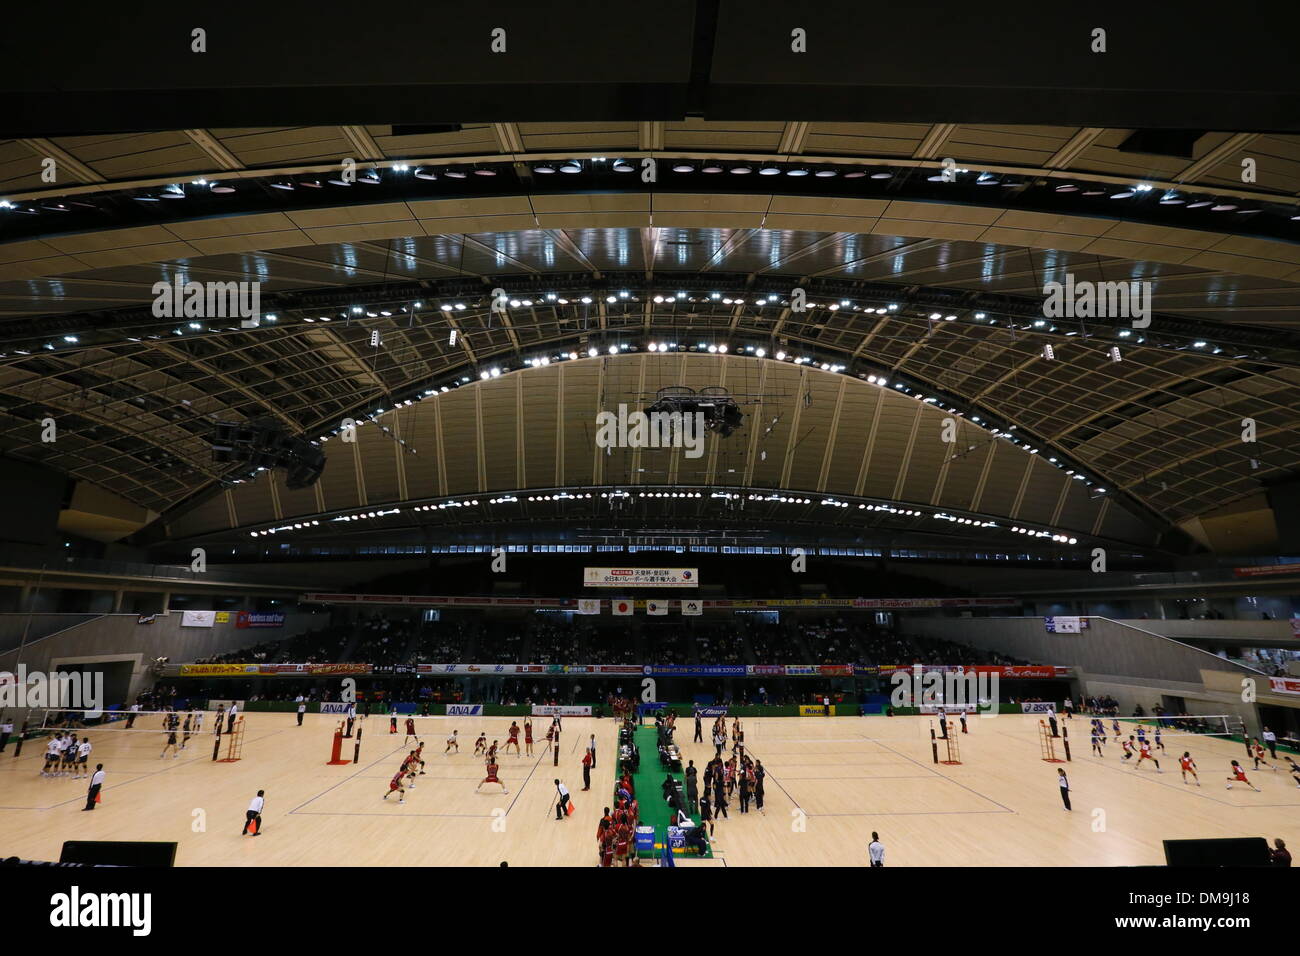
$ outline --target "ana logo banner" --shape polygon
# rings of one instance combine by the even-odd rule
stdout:
[[[483,713],[483,705],[479,704],[446,704],[446,715],[451,716],[481,716]]]

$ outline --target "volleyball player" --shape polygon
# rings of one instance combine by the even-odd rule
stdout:
[[[488,749],[486,753],[486,759],[490,762],[496,762],[498,751],[498,740],[493,740],[492,744]]]
[[[1165,744],[1163,743],[1161,733],[1161,727],[1159,723],[1157,723],[1154,730],[1154,740],[1156,748],[1162,751],[1166,750]]]
[[[52,776],[51,767],[57,767],[59,759],[61,755],[61,744],[62,734],[58,734],[47,743],[47,747],[44,765],[41,772],[42,776]]]
[[[89,741],[89,737],[83,737],[82,742],[69,749],[75,749],[76,753],[76,763],[74,769],[74,780],[83,776],[89,776],[86,772],[88,763],[88,757],[92,750],[92,746]]]
[[[415,782],[417,758],[416,751],[412,750],[403,761],[401,767],[401,771],[410,781],[409,787],[413,790]]]
[[[1143,739],[1140,744],[1140,753],[1137,761],[1134,765],[1135,770],[1139,769],[1144,760],[1151,760],[1155,765],[1157,773],[1162,772],[1160,768],[1159,761],[1152,756],[1151,751],[1151,745],[1149,741]]]
[[[520,729],[515,721],[512,721],[508,733],[508,739],[504,749],[507,753],[509,748],[513,744],[516,750],[517,757],[520,756],[520,747],[518,738]]]
[[[1264,757],[1265,751],[1258,738],[1252,740],[1251,748],[1251,752],[1254,762],[1254,769],[1258,770],[1261,763],[1276,773],[1277,767],[1269,763]]]
[[[397,734],[397,715],[394,709],[390,714],[390,734]]]
[[[1285,757],[1289,764],[1289,771],[1292,775],[1297,787],[1300,787],[1300,764],[1297,764],[1296,761],[1289,756]]]
[[[1129,739],[1123,740],[1122,744],[1124,752],[1123,757],[1124,761],[1130,759],[1134,754],[1134,748],[1131,742],[1133,738],[1131,734]]]
[[[1197,787],[1201,786],[1197,772],[1195,761],[1191,757],[1189,752],[1185,751],[1183,755],[1179,758],[1181,774],[1184,783],[1187,784],[1187,774],[1190,773],[1196,782]]]
[[[199,735],[201,731],[201,726],[204,715],[202,711],[196,710],[192,713],[193,720],[192,727],[192,731],[195,736]]]
[[[425,766],[425,762],[422,758],[422,754],[424,745],[422,741],[417,741],[417,747],[415,751],[415,761],[419,767],[419,775],[426,775]]]
[[[533,735],[531,719],[526,717],[524,726],[525,748],[526,755],[533,756]]]
[[[187,714],[183,724],[183,729],[182,740],[180,748],[182,750],[186,749],[187,743],[191,736],[191,715]]]
[[[405,791],[402,785],[402,781],[405,771],[403,767],[390,781],[389,790],[384,796],[385,801],[393,791],[399,792],[399,804],[404,803],[404,795]]]
[[[1112,727],[1115,738],[1120,738],[1122,736],[1121,729],[1118,719],[1112,718]]]
[[[406,735],[404,738],[403,745],[405,745],[408,740],[417,737],[415,729],[414,717],[407,717],[405,721]]]
[[[176,724],[173,720],[174,714],[169,714],[165,720],[165,725],[168,738],[163,751],[160,755],[160,759],[166,758],[168,749],[173,749],[173,759],[178,758],[179,754],[177,739]]]
[[[1104,731],[1095,720],[1092,722],[1091,743],[1092,751],[1100,757],[1104,757],[1102,746],[1105,739]]]
[[[485,733],[481,732],[475,743],[474,755],[486,754],[486,750],[487,746]]]
[[[1239,781],[1244,783],[1256,792],[1262,792],[1249,781],[1236,759],[1231,761],[1233,776],[1226,778],[1228,782],[1225,789],[1232,789],[1232,781]]]
[[[454,730],[452,734],[447,740],[444,755],[448,754],[454,749],[458,755],[459,752],[458,731]]]
[[[78,745],[75,733],[68,735],[62,758],[63,772],[75,774]]]
[[[486,776],[476,788],[476,793],[480,790],[482,785],[486,783],[495,783],[501,786],[502,794],[507,794],[508,790],[505,787],[503,782],[499,780],[498,775],[499,768],[494,755],[488,757],[486,765]]]
[[[631,836],[631,828],[626,822],[618,824],[615,828],[614,841],[614,857],[616,864],[620,862],[625,866],[629,865],[629,847]]]

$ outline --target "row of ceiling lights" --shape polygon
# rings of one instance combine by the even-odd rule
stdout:
[[[811,505],[815,499],[786,492],[711,492],[709,498],[730,501],[744,499],[750,501],[797,505]],[[905,517],[927,517],[926,513],[919,509],[889,504],[869,504],[859,502],[857,510],[888,513]],[[591,492],[558,492],[527,496],[527,502],[550,502],[585,501],[594,498]],[[331,521],[350,522],[379,519],[401,513],[400,507],[372,511],[365,511],[335,516]],[[944,512],[930,512],[928,517],[974,528],[999,528],[997,522],[955,516]],[[636,497],[641,498],[698,500],[704,497],[701,491],[638,491]],[[411,511],[428,512],[480,505],[478,499],[449,499],[443,502],[414,506]],[[1077,544],[1077,538],[1050,531],[1014,526],[1011,531],[1060,543]],[[250,537],[258,537],[319,526],[319,520],[306,520],[267,529],[250,531]],[[829,497],[824,497],[817,504],[848,509],[852,503]],[[601,499],[629,499],[634,496],[628,491],[600,492]],[[516,503],[520,500],[513,494],[489,499],[489,505]]]
[[[763,163],[661,158],[673,173],[684,175],[698,172],[708,175],[722,174],[799,177],[889,180],[896,174],[885,167],[849,167],[839,164]],[[349,179],[340,172],[324,178],[310,174],[270,181],[271,188],[291,192],[299,188],[320,189],[326,184],[346,188],[355,185],[381,185],[385,171],[400,176],[410,173],[417,179],[434,182],[441,176],[454,180],[464,180],[472,176],[488,178],[497,176],[496,168],[480,165],[412,166],[406,163],[372,167]],[[538,161],[530,168],[535,175],[583,174],[587,162],[593,171],[608,169],[619,174],[632,174],[641,170],[640,160],[615,159],[606,167],[607,157],[592,157],[588,160],[577,158],[561,161]],[[1166,189],[1158,204],[1246,215],[1262,212],[1262,208],[1219,199],[1187,196],[1174,189]],[[1053,188],[1057,194],[1073,194],[1091,198],[1106,196],[1114,201],[1144,196],[1157,188],[1145,182],[1118,188],[1086,183],[1062,183]],[[145,203],[190,198],[184,185],[175,182],[155,192],[143,192],[131,197]],[[976,186],[1018,187],[1026,185],[1026,179],[984,171],[974,173]],[[190,187],[216,194],[233,194],[236,188],[228,183],[200,178],[190,182]],[[53,212],[70,212],[77,208],[95,209],[94,204],[70,200],[65,202],[45,201],[39,208]],[[973,175],[970,169],[956,168],[927,176],[930,182],[961,182],[957,177]],[[0,199],[0,209],[35,215],[39,210],[33,206],[20,206]],[[1292,221],[1300,220],[1300,214],[1290,216]]]

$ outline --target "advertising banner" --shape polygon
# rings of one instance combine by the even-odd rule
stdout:
[[[643,669],[643,673],[655,676],[743,676],[745,672],[745,665],[646,665]]]
[[[701,717],[710,718],[714,718],[727,715],[729,709],[725,706],[709,706],[707,707],[696,707],[694,713]]]
[[[236,628],[274,628],[283,626],[286,618],[284,613],[270,613],[239,611],[236,615]]]
[[[720,599],[703,601],[705,610],[777,610],[786,608],[859,610],[948,608],[953,609],[998,608],[1018,607],[1022,602],[1014,598],[894,598],[878,599],[856,598],[806,598],[802,599]],[[308,592],[299,596],[302,603],[362,606],[378,606],[498,608],[577,610],[580,598],[399,595],[379,595],[346,593]],[[632,586],[633,582],[620,581],[617,586]]]
[[[853,676],[853,665],[818,665],[818,671],[821,676]]]
[[[784,669],[786,676],[818,676],[818,669],[816,665],[786,665]]]
[[[685,616],[700,616],[703,612],[703,602],[696,600],[684,600],[680,602],[681,606],[681,613]]]
[[[371,671],[371,665],[367,663],[323,663],[319,664],[305,664],[308,674],[322,676],[335,675],[339,676],[354,675],[368,675]]]
[[[1233,568],[1234,577],[1254,577],[1290,574],[1300,574],[1300,562],[1291,564],[1267,565],[1252,566]]]
[[[483,712],[483,704],[447,704],[445,707],[445,712],[447,716],[482,716]]]
[[[346,715],[350,704],[342,702],[323,702],[319,705],[321,714],[325,714]]]
[[[588,567],[584,570],[584,587],[698,587],[698,568],[618,568]]]
[[[552,705],[538,705],[534,704],[531,710],[533,716],[591,716],[592,707],[584,705],[564,705],[560,706]]]
[[[180,676],[203,676],[207,677],[222,676],[241,676],[258,673],[258,664],[225,663],[223,664],[186,664],[180,666]]]
[[[824,705],[799,705],[799,716],[821,717],[825,717],[827,709]]]
[[[1026,714],[1055,714],[1055,709],[1054,704],[1050,702],[1021,702],[1022,712]]]
[[[139,615],[137,619],[137,625],[150,625],[154,623],[156,619],[157,614],[149,614],[147,615]]]
[[[1043,618],[1044,626],[1047,626],[1048,633],[1081,633],[1088,625],[1088,618]]]
[[[668,603],[660,600],[648,600],[645,602],[646,614],[650,616],[665,616],[668,612]]]
[[[215,623],[222,624],[230,623],[230,611],[217,611],[215,617]]]
[[[1270,688],[1274,693],[1293,694],[1300,695],[1300,679],[1290,678],[1280,678],[1275,677],[1269,678]]]
[[[785,666],[781,665],[751,665],[747,667],[747,672],[752,675],[785,676],[786,672]]]
[[[214,626],[216,613],[215,611],[202,611],[184,610],[182,614],[181,627],[199,627],[210,628]]]

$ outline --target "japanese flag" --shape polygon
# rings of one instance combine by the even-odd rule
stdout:
[[[628,600],[623,600],[615,599],[611,601],[611,606],[613,615],[632,615],[634,606],[632,601]]]

